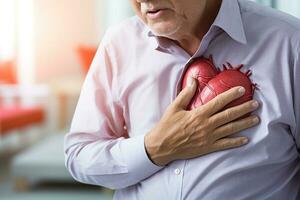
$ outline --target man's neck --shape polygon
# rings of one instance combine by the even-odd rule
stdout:
[[[206,5],[205,12],[204,12],[195,29],[194,33],[187,34],[185,33],[180,37],[176,41],[177,44],[187,51],[190,55],[194,55],[198,49],[201,42],[203,38],[210,28],[216,18],[221,6],[222,0],[208,0]]]

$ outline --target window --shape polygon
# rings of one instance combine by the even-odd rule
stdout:
[[[298,0],[263,0],[256,0],[257,2],[280,10],[290,14],[292,15],[300,18],[300,1]]]

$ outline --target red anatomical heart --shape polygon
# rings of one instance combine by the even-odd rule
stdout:
[[[201,105],[205,104],[218,95],[234,87],[239,86],[243,86],[246,91],[244,95],[228,104],[224,109],[230,107],[238,105],[243,103],[252,99],[254,91],[256,88],[256,84],[253,84],[249,78],[252,72],[249,69],[245,74],[239,70],[244,66],[240,65],[234,68],[229,62],[227,65],[223,65],[224,69],[223,71],[218,70],[215,66],[212,57],[208,59],[201,57],[192,62],[186,71],[183,78],[182,85],[182,89],[187,86],[187,81],[189,77],[193,77],[198,80],[198,87],[196,92],[191,102],[188,107],[189,111]]]

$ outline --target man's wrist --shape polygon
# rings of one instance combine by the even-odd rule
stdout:
[[[150,161],[154,164],[158,166],[163,166],[167,164],[168,163],[164,158],[160,156],[156,153],[154,152],[157,152],[153,146],[154,143],[151,136],[151,133],[149,133],[145,135],[145,150]]]

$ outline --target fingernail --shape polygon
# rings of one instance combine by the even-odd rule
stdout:
[[[189,87],[193,86],[194,82],[194,78],[193,77],[189,77],[187,83],[187,84]]]
[[[245,92],[245,88],[244,87],[240,87],[238,91],[239,91],[240,94],[244,94]]]
[[[257,101],[254,101],[252,104],[253,109],[254,108],[257,108],[259,105]]]

